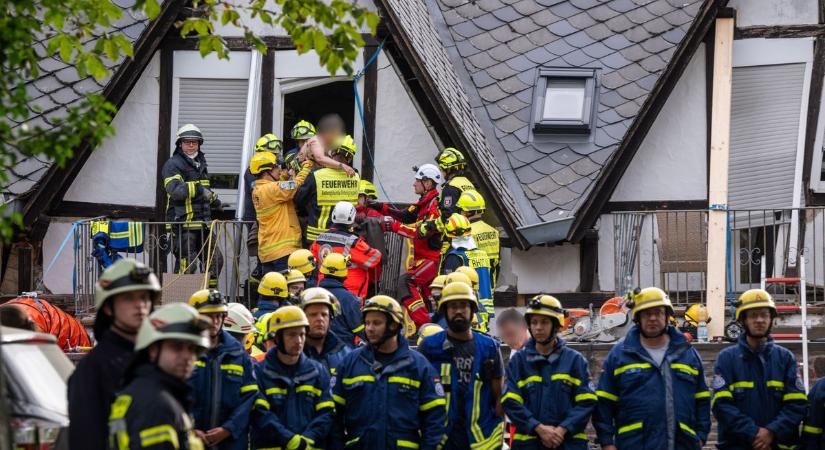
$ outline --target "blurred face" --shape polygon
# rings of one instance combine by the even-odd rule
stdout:
[[[359,193],[358,200],[358,207],[363,207],[366,205],[366,201],[367,199],[366,195],[360,194]]]
[[[281,342],[278,351],[287,355],[294,356],[298,356],[303,350],[306,337],[306,327],[293,327],[285,329],[281,332]]]
[[[663,333],[668,323],[666,309],[663,305],[658,307],[650,308],[639,312],[639,324],[642,334],[646,337],[655,337]]]
[[[320,304],[314,304],[306,307],[305,312],[309,322],[309,337],[315,339],[320,339],[326,336],[329,330],[330,318],[330,312],[328,306]]]
[[[384,336],[389,325],[387,316],[384,313],[375,311],[368,311],[364,317],[365,333],[370,344],[377,345]]]
[[[152,302],[149,290],[139,290],[117,294],[107,306],[108,313],[112,315],[114,323],[119,327],[132,332],[137,332],[144,318],[151,312]]]
[[[181,147],[184,153],[189,156],[193,156],[197,154],[199,150],[199,141],[196,139],[182,139],[181,142]]]
[[[318,134],[319,138],[326,149],[331,149],[340,138],[344,136],[344,130],[339,128],[327,130]]]
[[[189,342],[176,340],[166,340],[150,347],[149,351],[151,360],[155,360],[160,369],[170,375],[182,380],[188,379],[191,375],[194,369],[194,364],[200,349],[195,345]]]
[[[750,336],[757,338],[763,338],[767,336],[771,327],[772,321],[770,310],[767,308],[759,308],[755,309],[744,311],[744,324]]]
[[[445,309],[445,316],[450,330],[457,332],[465,332],[471,327],[473,313],[469,301],[461,301],[453,301],[446,304]]]
[[[305,283],[303,282],[297,282],[288,285],[288,293],[297,295],[299,294],[303,291],[305,287]]]
[[[497,329],[502,340],[502,341],[512,349],[519,349],[523,346],[525,339],[526,325],[521,321],[517,322],[508,322],[497,324]]]
[[[206,313],[202,314],[209,319],[210,325],[208,330],[210,338],[217,338],[221,332],[226,315],[226,313]]]
[[[543,342],[552,338],[553,328],[553,321],[549,317],[541,315],[534,314],[530,316],[530,330],[534,338],[538,342]]]

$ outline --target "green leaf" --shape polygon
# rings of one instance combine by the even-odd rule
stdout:
[[[367,23],[371,34],[375,35],[377,31],[377,27],[380,21],[380,17],[376,14],[371,12],[367,12],[366,17]]]
[[[160,6],[157,0],[146,0],[143,6],[143,9],[145,13],[150,19],[154,19],[159,15],[160,11]]]
[[[59,51],[61,59],[65,62],[71,62],[71,58],[73,51],[73,46],[69,38],[64,38],[60,43]]]

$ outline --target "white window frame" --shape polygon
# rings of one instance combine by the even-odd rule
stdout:
[[[559,133],[586,134],[590,133],[595,116],[598,86],[596,69],[582,68],[542,68],[538,71],[533,106],[533,131],[537,133]],[[581,120],[555,120],[545,119],[543,115],[545,107],[547,84],[550,79],[585,79],[583,115]]]

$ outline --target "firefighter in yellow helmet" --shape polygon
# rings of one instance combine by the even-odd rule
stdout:
[[[758,448],[772,449],[797,448],[799,427],[807,410],[806,388],[793,353],[785,348],[775,344],[771,335],[772,323],[777,314],[776,306],[770,294],[763,289],[752,289],[743,293],[735,303],[735,320],[741,324],[746,332],[739,337],[737,344],[726,348],[719,353],[714,368],[714,375],[712,383],[712,410],[718,424],[719,448]],[[803,429],[803,439],[821,442],[821,430],[813,429],[809,426]]]
[[[299,298],[300,294],[306,287],[307,279],[303,273],[296,269],[292,269],[288,271],[286,276],[287,284],[291,300]]]
[[[356,209],[357,213],[356,218],[357,223],[363,222],[368,217],[382,218],[383,214],[373,208],[368,207],[368,203],[373,203],[378,199],[376,187],[369,181],[365,179],[361,179],[359,183],[359,190],[358,203]]]
[[[289,294],[287,280],[281,273],[275,272],[268,272],[263,277],[257,289],[258,295],[258,301],[256,306],[253,310],[253,316],[257,319],[267,313],[276,311],[277,309],[290,303],[289,300]]]
[[[291,305],[280,308],[271,315],[268,332],[277,345],[268,352],[264,361],[254,368],[261,395],[255,403],[256,414],[254,448],[273,448],[296,449],[326,448],[333,420],[334,405],[330,391],[330,374],[320,363],[309,358],[303,353],[309,321],[300,307]]]
[[[588,440],[585,429],[598,400],[590,380],[587,360],[578,352],[570,348],[558,334],[564,324],[567,313],[557,298],[547,295],[538,295],[529,300],[525,313],[525,317],[531,337],[522,350],[513,354],[508,364],[506,387],[502,402],[508,417],[516,427],[512,448],[519,449],[554,448],[561,449],[588,449]]]
[[[466,190],[460,195],[457,205],[459,212],[470,220],[471,224],[471,233],[479,249],[483,250],[487,254],[490,261],[491,283],[491,291],[495,290],[496,282],[500,261],[500,234],[498,230],[484,221],[482,217],[486,208],[486,203],[484,197],[478,192],[474,190]]]
[[[323,288],[309,288],[301,295],[300,304],[306,315],[309,322],[307,341],[304,352],[308,357],[321,363],[331,375],[335,375],[344,357],[351,352],[352,347],[347,344],[331,331],[331,323],[338,314],[338,300],[330,292]]]
[[[306,279],[305,284],[306,287],[313,287],[317,286],[317,280],[318,276],[317,271],[318,267],[318,263],[315,257],[310,250],[301,248],[293,252],[288,259],[288,271],[296,270],[302,273]]]
[[[445,410],[444,388],[437,382],[438,376],[421,354],[412,350],[403,335],[404,324],[403,311],[399,303],[391,297],[379,295],[366,300],[363,310],[363,319],[366,325],[366,345],[358,348],[344,358],[333,385],[333,396],[336,402],[336,438],[362,449],[379,449],[404,448],[437,449],[444,439]]]
[[[299,187],[305,182],[312,166],[311,162],[305,162],[300,172],[293,175],[285,166],[282,157],[273,153],[264,151],[253,154],[250,163],[250,172],[257,176],[252,196],[258,225],[258,258],[262,266],[258,273],[281,272],[287,270],[287,259],[292,252],[301,248],[301,231],[293,200]]]
[[[209,341],[207,334],[208,322],[191,306],[181,303],[172,303],[159,308],[145,318],[137,335],[135,348],[136,354],[124,376],[124,388],[117,395],[111,405],[108,428],[109,450],[134,450],[146,448],[175,448],[183,450],[201,450],[206,448],[193,429],[193,421],[188,412],[192,388],[185,382],[195,368],[196,356],[208,347]]]
[[[442,257],[440,273],[445,274],[453,272],[462,266],[467,266],[477,271],[478,281],[478,293],[482,309],[482,319],[486,327],[489,319],[494,318],[492,283],[490,268],[490,261],[487,253],[479,249],[472,235],[471,223],[468,218],[460,214],[454,214],[445,222],[445,233],[451,240],[449,249]]]
[[[424,339],[428,337],[443,331],[445,330],[439,325],[435,323],[426,323],[419,328],[418,335],[417,346],[421,346]]]
[[[418,349],[429,361],[449,393],[447,409],[449,414],[447,425],[447,439],[442,448],[449,449],[488,448],[501,448],[503,437],[501,399],[504,370],[498,342],[485,334],[471,329],[472,317],[478,310],[478,302],[471,286],[463,282],[451,282],[444,287],[439,304],[439,310],[445,318],[447,327],[444,331],[425,338]]]
[[[473,183],[463,175],[466,167],[466,160],[464,154],[460,151],[451,147],[447,147],[438,154],[435,159],[437,165],[441,171],[444,180],[439,202],[440,216],[444,221],[457,211],[457,205],[460,197],[463,192],[469,190],[475,190]]]
[[[437,311],[438,307],[438,302],[441,296],[441,292],[445,284],[445,281],[447,277],[446,275],[437,275],[430,284],[430,295],[428,298],[429,303],[428,305],[428,309],[431,315]]]
[[[187,302],[210,321],[208,332],[209,340],[207,350],[197,358],[194,372],[189,379],[189,383],[193,390],[193,399],[192,414],[195,421],[195,430],[208,446],[234,450],[247,448],[249,444],[249,414],[257,394],[257,384],[252,371],[253,361],[242,344],[232,337],[223,327],[229,308],[225,298],[216,289],[206,289],[195,292]]]
[[[598,405],[592,421],[598,435],[598,443],[607,449],[666,448],[681,450],[698,448],[706,441],[710,430],[710,394],[707,387],[701,358],[682,333],[669,323],[674,311],[668,295],[661,289],[654,287],[633,291],[629,304],[634,325],[629,329],[624,339],[615,345],[605,360],[597,391]],[[641,404],[646,404],[646,408],[637,408]]]

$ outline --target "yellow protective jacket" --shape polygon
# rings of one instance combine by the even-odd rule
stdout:
[[[301,230],[294,204],[292,200],[298,188],[303,184],[310,172],[312,165],[312,161],[305,161],[300,172],[296,176],[294,180],[285,181],[257,180],[252,194],[252,198],[259,226],[258,231],[258,239],[259,243],[258,256],[262,263],[269,262],[290,254],[301,247]]]

